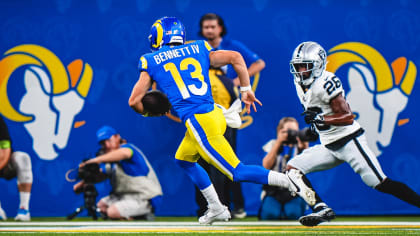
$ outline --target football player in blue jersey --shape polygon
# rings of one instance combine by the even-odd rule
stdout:
[[[152,53],[143,55],[140,59],[140,76],[132,91],[129,104],[137,113],[144,113],[142,99],[150,87],[153,81],[157,82],[162,90],[168,97],[173,107],[187,128],[186,134],[175,155],[176,163],[187,173],[206,199],[208,203],[208,211],[198,221],[202,224],[210,224],[216,221],[226,221],[230,219],[230,213],[226,206],[222,205],[212,184],[205,170],[197,164],[197,159],[201,156],[205,161],[214,166],[233,181],[246,181],[288,188],[290,183],[284,174],[267,170],[260,166],[242,164],[223,135],[226,128],[226,122],[221,109],[215,106],[211,93],[208,71],[210,66],[216,67],[231,64],[239,76],[241,97],[249,114],[251,107],[256,111],[255,102],[261,105],[251,89],[248,72],[243,58],[238,52],[222,50],[214,51],[208,43],[200,40],[185,45],[185,30],[183,25],[176,17],[163,17],[155,22],[152,26],[149,38]]]

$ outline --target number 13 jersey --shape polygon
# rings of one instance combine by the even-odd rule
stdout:
[[[213,49],[206,41],[201,40],[178,46],[164,46],[159,50],[155,52],[143,55],[140,59],[139,64],[140,71],[146,71],[168,97],[174,109],[178,114],[183,122],[194,114],[208,113],[214,109],[214,102],[211,91],[209,76],[209,69],[210,65],[209,54]]]
[[[298,97],[305,110],[316,110],[320,111],[322,115],[333,115],[334,113],[330,105],[330,101],[341,93],[345,98],[345,94],[340,80],[336,75],[325,70],[322,75],[315,80],[306,92],[303,89],[295,80],[295,85]],[[357,131],[361,126],[355,121],[350,125],[343,126],[325,125],[315,125],[316,128],[320,136],[320,140],[323,145],[329,144]]]

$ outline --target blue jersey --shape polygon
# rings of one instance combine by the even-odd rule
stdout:
[[[149,172],[149,168],[147,164],[146,163],[146,158],[142,152],[142,151],[132,144],[128,143],[121,145],[121,148],[127,148],[131,149],[133,154],[132,154],[131,158],[122,160],[120,162],[122,168],[127,175],[132,176],[147,176]]]
[[[214,102],[212,96],[209,75],[208,71],[210,66],[209,52],[213,50],[209,44],[205,41],[200,40],[188,44],[177,46],[164,46],[159,50],[155,52],[143,55],[140,59],[139,67],[140,71],[145,71],[150,75],[153,80],[157,82],[162,91],[166,94],[176,112],[183,121],[196,114],[208,113],[214,109]]]
[[[244,59],[247,66],[248,67],[253,63],[260,59],[260,58],[257,54],[252,51],[239,41],[233,40],[227,38],[223,38],[219,46],[216,50],[231,50],[236,51],[240,53]],[[231,65],[227,65],[221,68],[223,70],[227,77],[233,79],[237,77],[237,73],[236,72]]]

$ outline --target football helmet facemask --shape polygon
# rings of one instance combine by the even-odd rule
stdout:
[[[292,58],[290,62],[290,71],[294,76],[296,82],[303,86],[307,87],[311,85],[315,80],[317,78],[321,76],[325,70],[327,62],[325,57],[327,57],[326,52],[318,43],[314,42],[304,42],[297,46],[293,53]],[[306,67],[306,70],[302,71],[298,70],[302,67]],[[308,77],[306,72],[311,72]]]
[[[156,51],[160,49],[164,45],[174,43],[185,44],[186,34],[184,25],[175,17],[163,17],[154,22],[151,28],[150,35],[149,34],[150,47],[152,51]]]

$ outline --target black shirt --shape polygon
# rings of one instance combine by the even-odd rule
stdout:
[[[2,116],[0,114],[0,141],[2,141],[7,140],[11,142],[11,140],[7,126]]]

